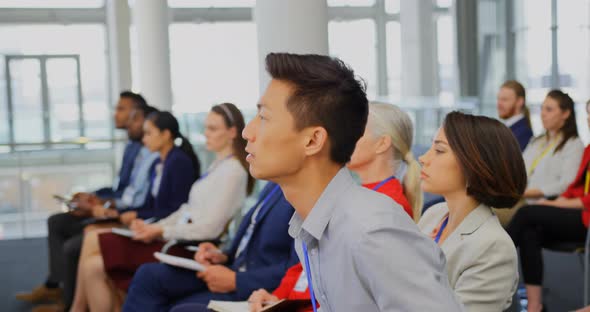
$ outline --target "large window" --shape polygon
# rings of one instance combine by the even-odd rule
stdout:
[[[363,79],[367,84],[367,95],[371,98],[375,98],[377,94],[376,53],[375,24],[373,20],[367,19],[347,21],[331,21],[329,24],[329,44],[330,54],[341,59],[355,70],[355,73]]]
[[[212,105],[224,102],[232,102],[242,109],[254,109],[259,97],[257,41],[255,24],[251,22],[241,23],[182,24],[171,24],[170,30],[171,60],[171,70],[175,112],[190,113],[208,111]]]
[[[0,26],[0,41],[5,42],[0,48],[0,54],[2,69],[0,75],[0,117],[4,118],[0,124],[11,125],[8,121],[7,88],[9,80],[13,114],[12,130],[15,144],[24,143],[44,143],[76,140],[82,135],[94,139],[108,139],[111,135],[111,122],[107,88],[107,71],[105,30],[103,25],[20,25]],[[9,143],[11,129],[0,127],[0,143]],[[7,66],[11,76],[5,78],[5,66]],[[80,99],[83,114],[80,114]]]

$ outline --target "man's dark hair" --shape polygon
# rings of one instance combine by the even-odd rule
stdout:
[[[146,106],[141,106],[136,109],[140,112],[142,112],[143,116],[146,117],[155,112],[159,112],[159,110],[158,109],[154,107],[149,105],[144,105]]]
[[[131,100],[136,108],[144,110],[148,105],[147,102],[143,96],[137,93],[127,90],[120,92],[120,98],[126,98]]]
[[[300,130],[312,126],[320,126],[326,129],[330,145],[330,156],[333,161],[342,165],[349,161],[358,140],[364,133],[368,115],[368,101],[366,95],[364,83],[356,78],[352,69],[339,59],[327,56],[317,55],[301,55],[285,53],[271,53],[266,56],[266,69],[273,79],[287,82],[293,86],[293,91],[287,103],[287,108],[294,118],[296,129]]]
[[[446,117],[443,123],[443,129],[451,149],[454,153],[459,163],[467,183],[467,193],[481,203],[496,208],[512,208],[521,198],[527,184],[527,175],[525,166],[518,142],[509,128],[497,120],[482,116],[477,116],[456,112],[451,112]]]

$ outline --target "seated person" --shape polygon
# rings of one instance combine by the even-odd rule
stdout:
[[[430,235],[442,249],[447,259],[446,265],[451,286],[467,311],[502,311],[509,307],[518,282],[518,265],[515,247],[492,211],[490,207],[511,207],[519,200],[526,186],[526,171],[517,141],[508,128],[495,119],[454,112],[447,115],[430,149],[419,160],[423,167],[421,177],[423,191],[441,195],[445,198],[445,203],[438,204],[428,209],[420,219],[419,226],[424,233]]]
[[[363,136],[358,140],[350,161],[346,166],[352,171],[358,174],[364,187],[380,192],[390,197],[404,208],[410,217],[417,221],[420,216],[422,208],[422,193],[420,189],[420,167],[410,150],[413,137],[413,127],[409,116],[396,106],[382,103],[370,103],[369,108],[368,122]],[[403,186],[397,178],[401,172],[400,167],[402,163],[406,163],[406,171],[403,181]]]
[[[293,240],[287,233],[288,223],[293,213],[293,208],[286,200],[280,188],[275,183],[268,183],[260,195],[258,203],[245,215],[229,250],[219,253],[211,243],[201,243],[194,259],[206,266],[206,271],[197,273],[163,264],[145,264],[136,272],[122,311],[164,311],[178,305],[199,303],[206,304],[211,300],[236,301],[245,300],[255,290],[260,288],[273,289],[277,286],[287,269],[298,261],[293,246]]]
[[[133,176],[141,176],[145,168],[139,168],[141,163],[149,162],[149,151],[145,150],[141,143],[142,133],[141,129],[131,129],[133,116],[140,120],[153,110],[141,95],[126,91],[121,93],[114,115],[114,121],[116,129],[126,129],[129,136],[129,141],[126,146],[119,175],[112,188],[104,188],[91,193],[79,193],[74,195],[74,201],[79,209],[70,212],[53,214],[48,220],[49,264],[49,275],[44,285],[36,287],[31,293],[17,294],[17,299],[34,302],[47,301],[62,302],[62,293],[59,283],[63,283],[64,290],[63,297],[66,307],[70,304],[73,297],[76,270],[82,239],[82,230],[90,218],[104,216],[107,211],[110,215],[114,210],[91,209],[107,199],[122,200],[124,192],[129,191],[131,185],[135,183],[132,206],[141,206],[145,200],[147,185],[140,179],[132,179]]]
[[[240,162],[238,156],[245,153],[244,149],[245,143],[238,135],[244,125],[243,117],[238,109],[232,104],[227,103],[215,106],[207,117],[205,135],[207,139],[207,148],[216,153],[216,160],[202,177],[193,184],[194,179],[186,182],[187,188],[183,189],[185,185],[177,175],[196,172],[192,168],[184,166],[180,167],[183,161],[191,165],[190,159],[196,159],[189,142],[180,135],[177,120],[169,113],[165,112],[148,118],[145,125],[144,143],[152,149],[160,151],[163,167],[157,168],[152,189],[153,205],[144,213],[139,209],[137,215],[140,219],[135,220],[130,224],[134,234],[132,239],[115,234],[96,231],[89,234],[85,237],[79,268],[79,280],[73,310],[78,311],[84,310],[87,304],[92,311],[107,310],[116,305],[116,298],[109,286],[108,277],[112,280],[114,286],[121,290],[126,290],[135,271],[141,264],[156,261],[152,253],[160,250],[165,243],[161,239],[211,240],[219,237],[226,225],[241,207],[247,192],[251,191],[254,181],[248,174],[245,168],[245,163]],[[153,224],[148,224],[141,220],[148,217],[155,217],[161,220]],[[174,142],[182,141],[181,148],[174,147]],[[183,196],[177,196],[181,190]]]
[[[553,200],[539,200],[535,204],[523,206],[515,215],[507,229],[515,244],[519,248],[520,260],[528,301],[528,311],[544,311],[542,302],[543,264],[542,249],[546,244],[564,241],[584,243],[588,229],[590,214],[590,197],[589,193],[590,181],[589,165],[590,161],[590,145],[585,148],[582,160],[579,165],[576,177],[566,190],[557,198]],[[590,100],[585,106],[590,117]]]
[[[364,135],[358,140],[353,153],[347,167],[359,175],[364,187],[371,189],[388,196],[402,206],[409,216],[420,216],[421,194],[419,177],[420,167],[409,151],[413,136],[413,128],[409,116],[396,106],[382,103],[370,103],[368,120]],[[248,300],[251,304],[251,308],[255,311],[262,309],[262,303],[277,301],[281,299],[311,299],[307,286],[307,280],[301,264],[299,263],[289,269],[276,290],[271,295],[266,289],[262,288],[252,293]],[[404,194],[404,189],[395,176],[402,161],[407,163],[408,169],[404,181],[417,202],[416,209],[411,208],[407,198]],[[173,312],[206,310],[205,305],[195,304],[185,304],[180,308],[175,308]],[[312,311],[311,300],[309,305],[300,312]]]
[[[584,146],[578,135],[573,99],[566,94],[559,90],[552,90],[547,95],[542,105],[541,116],[546,133],[533,139],[524,151],[523,156],[528,174],[528,184],[524,196],[530,203],[535,200],[558,195],[563,192],[574,178],[583,153]]]
[[[533,135],[529,111],[526,105],[526,91],[522,84],[515,80],[508,80],[502,84],[497,96],[497,104],[498,114],[504,124],[512,131],[518,142],[521,150],[525,149]]]
[[[540,199],[554,197],[564,192],[568,185],[575,177],[577,168],[582,156],[584,146],[578,134],[573,100],[566,94],[559,90],[552,90],[547,95],[542,105],[541,118],[546,132],[542,135],[532,139],[525,150],[523,155],[528,175],[528,183],[527,188],[523,196],[527,203],[531,204]],[[496,211],[503,225],[507,226],[511,219],[523,202],[515,209]]]

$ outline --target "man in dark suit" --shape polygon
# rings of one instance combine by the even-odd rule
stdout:
[[[29,293],[16,294],[16,299],[32,302],[43,302],[48,301],[59,302],[58,306],[62,305],[63,298],[65,302],[65,306],[69,305],[73,297],[73,281],[67,284],[62,298],[62,290],[59,286],[67,280],[75,280],[75,273],[78,267],[68,267],[68,257],[76,260],[80,250],[82,238],[82,231],[91,214],[92,207],[107,200],[121,198],[124,191],[130,183],[132,170],[136,159],[142,147],[141,138],[134,138],[130,136],[123,155],[122,164],[118,176],[111,187],[104,187],[92,193],[79,193],[74,196],[74,200],[79,209],[71,212],[57,213],[49,217],[48,222],[49,274],[45,283],[35,288]],[[114,123],[116,128],[128,130],[127,126],[131,116],[136,115],[137,111],[147,111],[149,107],[141,95],[129,91],[125,91],[120,94],[119,100],[115,108]]]
[[[261,288],[270,289],[276,288],[287,269],[299,261],[294,251],[293,241],[287,231],[289,221],[294,211],[292,207],[286,200],[279,186],[269,182],[261,192],[258,202],[244,217],[229,249],[222,252],[210,243],[199,244],[199,250],[195,255],[195,260],[205,265],[207,270],[195,274],[195,272],[159,263],[144,264],[137,272],[130,287],[123,311],[164,311],[180,304],[195,303],[207,304],[211,300],[224,300],[231,301],[246,300],[253,291]]]
[[[524,86],[517,81],[513,80],[508,80],[502,84],[497,96],[497,107],[499,116],[505,125],[511,129],[519,144],[521,151],[524,151],[530,140],[533,135],[530,119],[530,114],[526,104],[526,92]]]

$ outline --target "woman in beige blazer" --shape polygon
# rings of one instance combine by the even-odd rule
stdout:
[[[518,280],[517,257],[516,250],[512,241],[500,224],[490,207],[511,207],[520,199],[526,187],[526,169],[520,153],[519,145],[509,129],[498,121],[490,118],[453,112],[447,116],[430,149],[419,159],[423,167],[421,177],[423,191],[442,195],[446,202],[432,207],[426,211],[419,223],[421,230],[428,235],[432,236],[442,249],[447,259],[447,269],[451,286],[468,311],[502,311],[510,305]]]

